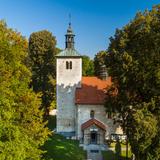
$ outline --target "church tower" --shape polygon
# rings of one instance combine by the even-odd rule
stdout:
[[[71,23],[69,23],[69,26],[67,30],[67,34],[65,35],[66,41],[65,40],[66,46],[65,48],[69,48],[74,49],[74,38],[75,34],[74,36],[71,26]]]
[[[66,35],[65,36],[65,50],[62,51],[56,58],[56,73],[57,79],[56,77],[57,105],[57,132],[64,135],[65,136],[73,136],[75,135],[76,125],[76,113],[75,98],[75,94],[76,88],[77,88],[81,87],[82,69],[82,59],[79,53],[75,50],[74,45],[74,36],[75,36],[71,27],[71,23],[69,23],[69,24]]]

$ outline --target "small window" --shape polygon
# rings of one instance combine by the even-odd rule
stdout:
[[[70,61],[70,69],[72,69],[72,61]]]
[[[72,61],[69,61],[71,62],[66,61],[66,69],[72,69]]]
[[[69,62],[67,60],[66,65],[66,69],[69,69]]]
[[[90,114],[90,118],[94,118],[95,113],[94,110],[91,110]]]

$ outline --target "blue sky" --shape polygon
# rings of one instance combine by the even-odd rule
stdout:
[[[153,5],[160,3],[160,0],[0,0],[0,19],[5,19],[9,27],[11,27],[19,31],[28,38],[32,32],[33,32],[45,29],[51,31],[57,40],[57,46],[62,49],[64,48],[64,35],[68,26],[69,17],[68,16],[70,12],[72,16],[72,27],[76,35],[75,40],[75,47],[81,54],[85,54],[93,58],[98,51],[107,49],[109,42],[109,37],[113,36],[116,28],[120,28],[127,24],[130,20],[134,18],[135,14],[139,11],[143,11],[146,9],[151,9]]]

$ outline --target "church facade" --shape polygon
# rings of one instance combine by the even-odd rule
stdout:
[[[57,132],[67,137],[74,137],[80,140],[81,143],[86,144],[104,144],[106,138],[109,138],[111,134],[121,134],[123,133],[119,125],[114,123],[110,116],[106,113],[104,105],[105,97],[105,92],[107,88],[111,85],[111,78],[104,73],[102,78],[94,77],[82,77],[82,58],[80,54],[75,50],[74,45],[74,36],[73,32],[71,28],[71,23],[67,29],[66,40],[66,46],[64,50],[56,57],[56,73],[57,77],[56,81],[57,101]]]

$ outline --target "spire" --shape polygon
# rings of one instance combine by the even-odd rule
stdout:
[[[71,28],[71,14],[69,14],[69,25]]]
[[[66,48],[74,49],[74,36],[75,36],[71,27],[71,16],[69,13],[69,24],[66,35],[65,34],[66,40],[65,44],[66,42]]]
[[[65,45],[66,45],[64,50],[57,55],[57,57],[78,57],[80,58],[81,56],[76,50],[74,47],[74,36],[75,36],[72,29],[71,24],[71,15],[69,15],[69,20],[67,32],[65,35]]]

